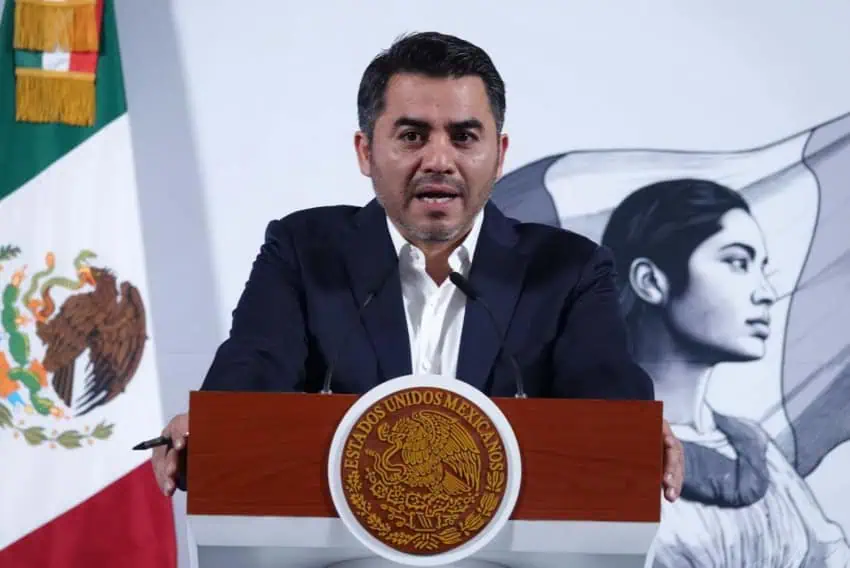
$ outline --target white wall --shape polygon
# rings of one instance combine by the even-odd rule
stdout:
[[[191,127],[191,112],[185,86],[187,81],[180,42],[171,11],[171,3],[161,0],[147,0],[143,2],[117,2],[117,13],[131,126],[133,135],[140,208],[143,222],[153,336],[156,342],[164,415],[168,418],[187,409],[189,391],[199,387],[214,351],[228,328],[221,327],[219,313],[223,304],[218,297],[219,277],[215,275],[208,234],[214,230],[209,225],[196,145]],[[181,568],[189,566],[185,524],[186,493],[177,492],[173,498]]]
[[[363,203],[371,197],[369,182],[358,174],[353,149],[358,79],[370,59],[402,32],[433,29],[461,35],[487,48],[505,78],[508,90],[507,130],[512,136],[506,172],[546,154],[576,149],[641,146],[728,150],[757,145],[804,129],[850,110],[850,80],[845,61],[850,51],[850,4],[841,0],[817,2],[726,1],[707,3],[656,0],[649,2],[536,2],[434,1],[427,3],[371,2],[368,9],[358,3],[193,0],[122,2],[118,8],[146,227],[154,313],[167,415],[185,409],[189,389],[197,388],[216,345],[228,330],[230,315],[269,220],[303,207],[332,203]],[[183,497],[175,499],[181,529]]]
[[[514,138],[506,163],[507,171],[544,153],[577,148],[638,145],[713,148],[736,147],[782,136],[846,111],[850,81],[829,55],[850,53],[849,5],[839,0],[819,2],[816,10],[807,2],[785,2],[779,11],[770,0],[710,3],[654,0],[650,2],[553,2],[542,0],[514,3],[436,1],[423,4],[372,2],[369,10],[344,2],[291,2],[183,0],[173,4],[193,130],[208,203],[208,222],[213,231],[214,264],[222,279],[219,314],[224,329],[268,220],[294,209],[326,203],[362,203],[370,197],[370,185],[357,172],[352,142],[356,121],[355,97],[360,75],[371,58],[401,32],[432,29],[459,34],[488,49],[506,80],[508,92],[507,130]],[[224,230],[236,223],[248,230]]]

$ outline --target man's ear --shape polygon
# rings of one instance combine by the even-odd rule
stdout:
[[[359,168],[362,174],[367,177],[371,177],[371,151],[370,142],[367,136],[361,131],[356,131],[354,138],[354,142]]]
[[[666,304],[669,299],[669,282],[665,274],[654,262],[644,257],[638,257],[631,263],[629,271],[629,283],[634,292],[640,299],[649,304],[659,306]]]
[[[504,134],[500,134],[498,143],[499,147],[499,155],[498,159],[497,168],[496,179],[499,179],[502,175],[505,156],[508,149],[510,140],[507,134],[503,133]]]

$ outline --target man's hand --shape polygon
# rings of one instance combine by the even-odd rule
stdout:
[[[161,446],[154,448],[153,455],[153,467],[158,484],[165,496],[172,496],[177,486],[177,477],[179,469],[179,454],[186,446],[188,436],[189,414],[181,414],[174,417],[163,430],[162,435],[171,439],[173,447]]]
[[[663,482],[665,498],[671,502],[675,501],[681,493],[684,477],[684,453],[682,444],[674,435],[671,430],[667,421],[663,419],[664,469],[664,475]]]

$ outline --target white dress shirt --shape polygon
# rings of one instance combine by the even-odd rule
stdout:
[[[410,345],[412,372],[441,375],[455,378],[467,297],[447,278],[439,287],[427,273],[424,253],[407,241],[387,217],[388,228],[399,259],[399,271]],[[483,220],[483,209],[476,217],[472,227],[466,238],[449,256],[449,267],[467,278]]]

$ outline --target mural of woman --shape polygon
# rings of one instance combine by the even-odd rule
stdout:
[[[769,264],[767,246],[761,229],[741,195],[717,182],[683,178],[656,182],[634,191],[614,209],[602,236],[602,243],[613,251],[619,272],[621,302],[630,331],[635,356],[654,379],[657,398],[665,403],[665,416],[685,446],[686,477],[681,500],[665,504],[655,550],[655,568],[704,567],[745,567],[778,568],[806,566],[850,567],[850,551],[841,529],[827,519],[799,474],[757,423],[715,412],[704,399],[711,370],[720,363],[753,361],[763,357],[776,295],[766,276]]]

